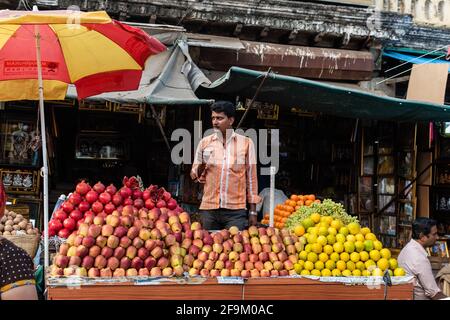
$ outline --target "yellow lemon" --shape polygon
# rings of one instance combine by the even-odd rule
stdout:
[[[365,235],[365,239],[368,240],[376,241],[377,240],[375,235],[372,233],[368,233]]]
[[[312,252],[316,253],[317,254],[321,253],[322,251],[322,245],[318,243],[314,243],[313,245],[312,243]]]
[[[303,261],[306,261],[307,259],[308,252],[304,250],[300,252],[299,255],[299,259]]]
[[[330,270],[328,269],[324,269],[322,270],[321,271],[321,276],[325,277],[329,277],[333,275],[332,274]]]
[[[355,244],[355,250],[356,252],[360,252],[364,250],[365,246],[364,248],[364,243],[361,241],[357,241],[353,244]]]
[[[303,268],[304,270],[308,270],[309,271],[314,269],[314,263],[310,261],[306,261],[304,264]]]
[[[369,254],[370,258],[374,261],[376,262],[377,261],[381,258],[380,252],[377,250],[371,250]]]
[[[372,276],[383,276],[383,271],[379,268],[375,268],[372,272]]]
[[[380,258],[377,262],[377,267],[379,268],[383,271],[384,271],[389,268],[389,264],[388,260],[384,258]]]
[[[360,231],[363,236],[364,236],[372,231],[367,227],[362,227]]]
[[[335,252],[333,252],[329,257],[331,261],[336,262],[339,260],[339,253]]]
[[[327,254],[323,252],[319,254],[319,260],[323,262],[324,263],[329,260],[329,258],[328,254]]]
[[[338,233],[335,237],[336,237],[336,241],[342,243],[344,243],[346,241],[346,237],[342,234]]]
[[[337,230],[335,228],[331,227],[330,226],[327,230],[329,235],[331,235],[335,236],[337,234]]]
[[[329,260],[325,262],[325,267],[330,270],[333,270],[336,266],[335,262],[331,260]]]
[[[372,260],[368,260],[365,262],[365,266],[368,271],[372,272],[374,268],[375,269],[376,267],[376,263]]]
[[[371,275],[371,273],[367,270],[362,270],[361,273],[361,275],[367,277]]]
[[[348,228],[344,226],[345,227],[341,227],[339,230],[339,233],[345,236],[346,237],[349,233],[349,232]]]
[[[333,217],[329,216],[327,216],[326,215],[325,220],[330,226],[333,220]]]
[[[328,225],[330,224],[325,221],[321,221],[318,225],[320,230],[320,228],[324,228],[328,229],[330,226]]]
[[[344,261],[340,260],[336,263],[336,268],[341,271],[345,270],[346,268],[346,263]]]
[[[327,243],[331,245],[333,245],[336,241],[336,239],[335,235],[329,234],[328,234],[326,238],[327,238]]]
[[[309,270],[303,269],[300,274],[300,275],[307,276],[305,275],[310,275],[310,274]]]
[[[321,218],[320,214],[316,213],[312,213],[314,214],[311,214],[310,219],[315,223],[319,223]]]
[[[374,248],[376,250],[381,250],[382,248],[382,243],[379,241],[377,240],[373,242]]]
[[[340,255],[340,260],[345,261],[345,262],[349,261],[350,257],[348,253],[346,252],[342,252]]]
[[[356,252],[352,252],[350,255],[350,260],[354,262],[354,263],[358,263],[356,262],[360,261],[360,254]]]
[[[360,261],[358,261],[357,263],[356,261],[355,267],[358,269],[362,271],[366,269],[365,268],[364,262]]]
[[[299,237],[303,235],[305,232],[305,228],[301,225],[297,225],[296,227],[295,225],[294,231],[295,235],[299,236]]]
[[[307,239],[307,240],[309,244],[313,244],[313,243],[317,242],[317,235],[313,234],[310,234],[308,238]]]
[[[389,249],[385,248],[384,248],[380,250],[381,257],[386,259],[390,259],[391,257],[391,253]]]
[[[389,268],[392,270],[396,270],[394,269],[398,268],[398,263],[396,259],[395,258],[391,258],[387,261],[389,261]]]
[[[323,262],[319,260],[320,261],[318,261],[313,265],[315,265],[315,269],[320,270],[322,270],[324,268],[324,264]]]
[[[388,272],[391,277],[394,276],[393,271],[390,269],[388,269]]]
[[[304,250],[308,253],[312,251],[312,245],[311,244],[307,244],[304,248]]]
[[[336,276],[341,276],[341,271],[338,269],[333,269],[332,272],[332,276],[338,277]]]
[[[354,252],[355,248],[355,247],[354,243],[350,241],[346,241],[344,244],[345,252],[350,253]]]
[[[355,236],[351,234],[349,234],[348,236],[347,234],[346,240],[350,242],[355,242],[356,240]]]
[[[360,253],[360,260],[364,262],[368,260],[369,260],[369,256],[368,252],[364,251],[363,251],[361,252]]]
[[[402,268],[396,268],[394,271],[394,276],[405,276],[405,274],[406,274],[404,269]]]
[[[319,226],[319,230],[318,234],[321,236],[325,236],[325,238],[328,234],[328,227],[326,226],[321,226],[320,228]]]
[[[321,224],[322,222],[326,222],[326,220],[327,216],[321,216],[320,219]]]
[[[295,263],[297,264],[294,264],[294,269],[297,274],[300,274],[303,268],[304,267],[299,264],[300,263]]]
[[[342,273],[343,276],[348,277],[352,276],[352,272],[351,271],[346,269],[347,270],[343,270]]]
[[[348,231],[349,229],[350,234],[354,235],[360,232],[360,225],[358,223],[354,222],[347,224]]]
[[[352,271],[352,275],[357,277],[361,276],[361,270],[357,269],[355,269]]]
[[[355,263],[351,261],[347,261],[346,266],[347,266],[347,270],[353,271],[354,269],[355,271]]]
[[[357,241],[359,241],[364,242],[365,240],[365,238],[363,234],[359,233],[355,235],[356,242]]]
[[[307,260],[313,263],[315,263],[317,261],[318,257],[316,253],[314,252],[310,252],[309,254],[308,252]]]
[[[321,235],[317,238],[317,243],[321,245],[321,246],[325,246],[327,243],[327,238],[325,236]]]
[[[342,222],[338,219],[334,219],[336,220],[332,220],[331,224],[330,222],[331,227],[332,227],[337,230],[338,230],[343,226]]]
[[[340,253],[344,251],[344,247],[342,243],[340,242],[335,242],[337,243],[333,244],[333,248],[336,253]]]
[[[332,246],[328,244],[323,247],[323,252],[327,254],[328,255],[332,254],[334,252],[333,247],[334,246]]]
[[[320,277],[321,276],[321,272],[319,270],[315,269],[314,268],[311,272],[311,275]]]
[[[311,218],[307,218],[305,219],[301,222],[305,229],[308,230],[308,228],[312,227],[314,226],[314,222]]]

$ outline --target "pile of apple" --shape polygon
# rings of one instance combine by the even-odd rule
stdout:
[[[252,227],[241,232],[235,227],[212,234],[202,229],[199,222],[189,223],[189,213],[156,208],[149,210],[144,208],[139,210],[138,215],[120,214],[116,211],[104,218],[100,216],[95,217],[92,224],[82,223],[77,232],[69,236],[66,243],[62,244],[52,266],[51,275],[102,277],[131,276],[181,276],[187,273],[191,276],[200,275],[205,277],[224,276],[261,277],[295,275],[294,265],[298,260],[297,253],[304,248],[295,235],[290,235],[288,231],[271,228],[260,228]]]

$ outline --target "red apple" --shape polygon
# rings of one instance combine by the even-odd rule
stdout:
[[[110,237],[109,235],[107,242],[107,246],[113,249],[114,249],[119,246],[119,238],[117,236],[111,235]]]
[[[118,268],[120,264],[119,259],[117,259],[117,258],[113,256],[108,259],[107,266],[109,268],[113,271]]]
[[[125,270],[129,269],[131,265],[131,259],[130,259],[127,257],[122,257],[120,261],[120,268],[121,268]]]
[[[122,247],[120,246],[115,249],[113,254],[118,260],[123,259],[121,258],[125,256],[126,250]]]
[[[103,249],[102,247],[101,255],[103,256],[107,259],[111,257],[114,253],[114,250],[112,248],[108,247],[104,247]]]

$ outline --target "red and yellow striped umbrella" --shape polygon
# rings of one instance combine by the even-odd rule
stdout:
[[[40,34],[40,47],[43,84],[45,100],[59,100],[65,98],[68,85],[73,83],[76,87],[79,99],[106,92],[134,90],[138,88],[146,60],[150,57],[165,50],[165,46],[156,39],[148,35],[141,30],[111,19],[106,12],[48,11],[34,12],[1,10],[0,15],[0,101],[23,100],[39,100],[36,47],[36,35]]]

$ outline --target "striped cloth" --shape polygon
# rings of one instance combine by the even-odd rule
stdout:
[[[197,148],[191,172],[191,176],[194,180],[203,173],[197,172],[201,164],[206,164],[205,174],[206,182],[204,186],[203,196],[200,208],[202,210],[210,210],[222,208],[234,210],[241,209],[246,209],[247,202],[253,204],[259,203],[261,199],[258,195],[257,172],[255,148],[252,139],[233,132],[224,145],[222,138],[215,133],[204,138],[200,142]]]

